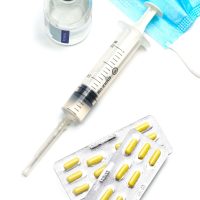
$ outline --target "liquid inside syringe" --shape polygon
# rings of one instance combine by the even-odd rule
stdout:
[[[148,4],[148,8],[146,12],[138,23],[137,27],[126,25],[126,28],[112,44],[94,68],[86,77],[82,83],[63,107],[64,116],[62,121],[36,154],[31,162],[28,166],[23,172],[23,176],[28,176],[33,168],[45,154],[51,146],[59,137],[66,129],[70,124],[74,123],[78,123],[85,119],[88,114],[92,108],[97,102],[107,89],[118,76],[121,71],[126,65],[130,60],[139,48],[140,46],[144,46],[147,42],[143,36],[143,32],[148,24],[152,19],[159,11],[156,7],[151,4]]]

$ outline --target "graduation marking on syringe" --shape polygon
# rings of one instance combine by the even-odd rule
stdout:
[[[108,63],[105,61],[103,62],[109,66],[109,67],[113,68],[113,66],[112,66]]]
[[[92,79],[93,79],[99,83],[100,84],[102,83],[95,78],[93,76]],[[98,86],[98,85],[97,84],[97,86]]]

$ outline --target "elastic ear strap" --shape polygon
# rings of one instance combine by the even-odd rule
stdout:
[[[173,51],[180,59],[187,68],[195,77],[200,78],[200,72],[198,72],[190,67],[190,65],[188,65],[184,59],[176,50],[171,48],[170,46],[169,49]]]
[[[200,39],[199,35],[200,31],[200,18],[196,20],[196,21],[191,28],[176,41],[175,42],[175,43],[169,46],[169,49],[173,51],[181,60],[187,68],[192,74],[198,78],[200,78],[200,62],[199,57]]]

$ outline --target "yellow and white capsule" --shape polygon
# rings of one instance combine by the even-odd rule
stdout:
[[[121,196],[119,196],[115,199],[118,200],[123,200],[125,199]]]
[[[124,164],[117,173],[115,179],[116,177],[116,180],[120,181],[125,175],[128,171],[129,169],[129,165],[128,164]]]
[[[135,171],[132,176],[128,183],[128,185],[131,189],[132,188],[135,186],[139,179],[141,175],[140,171]]]
[[[113,194],[114,192],[115,191],[111,188],[107,190],[103,195],[100,200],[109,200]]]
[[[160,157],[161,156],[161,152],[158,148],[151,157],[149,161],[149,165],[151,166],[155,166],[155,165]]]
[[[74,173],[67,177],[67,179],[68,183],[72,183],[77,180],[81,178],[83,175],[82,171],[78,171]]]
[[[98,179],[104,170],[107,166],[106,164],[104,165],[100,168],[98,169],[94,172],[94,176]]]
[[[115,149],[118,150],[121,146],[122,143],[118,143],[115,145]]]
[[[158,136],[157,137],[157,133],[151,133],[147,135],[149,139],[154,140],[156,140]]]
[[[74,195],[78,196],[79,195],[83,193],[88,191],[90,187],[90,185],[89,184],[85,184],[83,185],[82,185],[78,187],[76,187],[73,191]]]
[[[147,122],[145,122],[141,124],[134,128],[137,130],[137,131],[142,133],[146,131],[150,128],[150,124]]]
[[[80,163],[80,159],[77,157],[73,158],[73,159],[69,161],[64,164],[64,169],[66,170],[70,170],[71,169]]]
[[[143,160],[149,151],[151,147],[152,146],[148,143],[146,143],[142,148],[138,155],[138,159]]]
[[[138,140],[136,139],[132,139],[131,142],[130,142],[125,150],[125,154],[127,155],[131,155],[134,150],[136,147],[138,143]]]
[[[95,156],[87,160],[87,163],[88,167],[91,167],[100,163],[104,158],[102,155],[98,155],[96,156]]]

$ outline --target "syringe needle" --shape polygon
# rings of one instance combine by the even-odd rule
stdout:
[[[24,170],[22,173],[23,176],[28,177],[28,176],[32,170],[36,165],[49,149],[56,141],[62,134],[73,121],[73,120],[67,117],[66,117],[59,123],[57,127],[53,132],[47,139],[44,144],[43,144],[39,150],[35,155],[33,159],[30,163]]]

